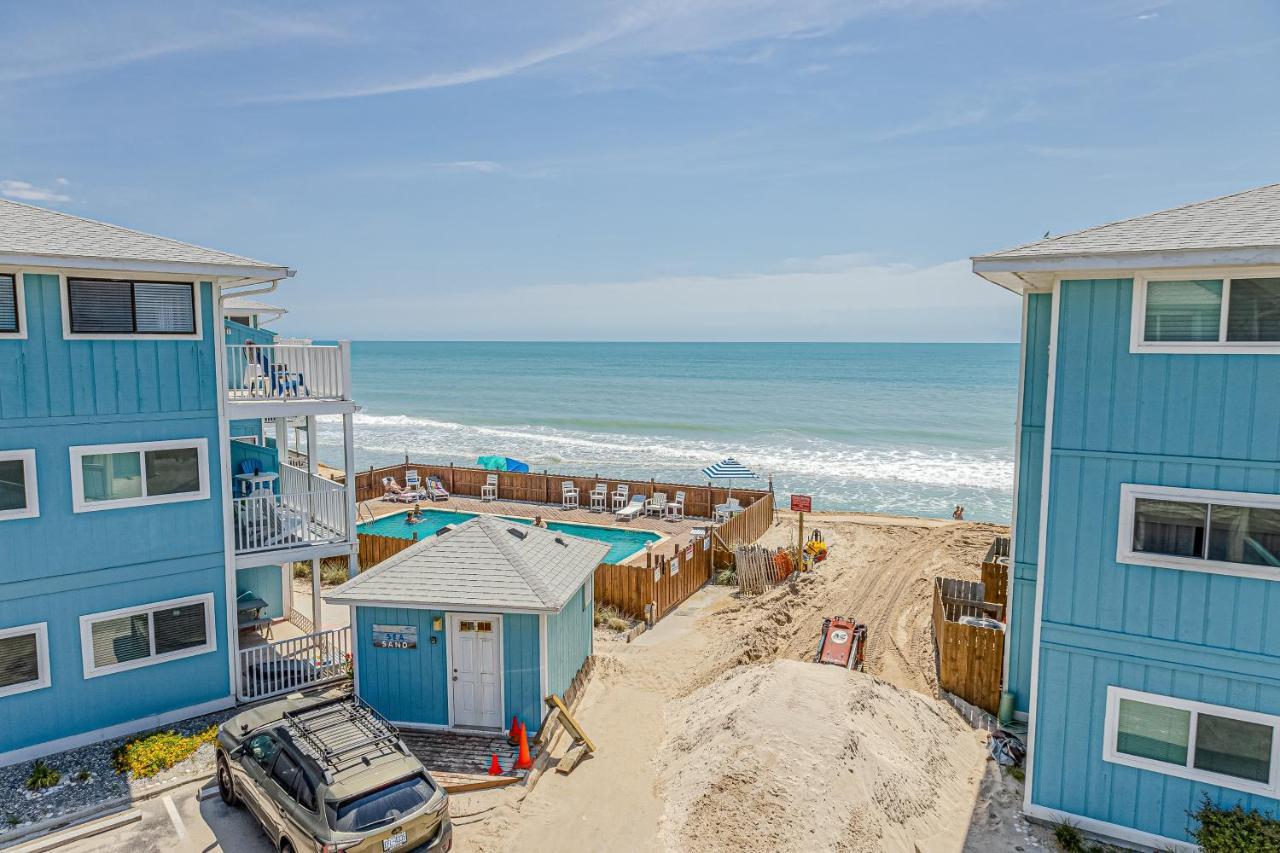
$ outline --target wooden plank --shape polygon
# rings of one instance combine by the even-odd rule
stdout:
[[[568,775],[576,767],[589,751],[585,743],[577,740],[557,763],[556,772]]]
[[[543,700],[548,706],[559,710],[561,722],[576,740],[583,742],[589,751],[594,752],[595,748],[593,743],[581,728],[559,696],[552,694]]]
[[[534,744],[540,746],[546,744],[553,736],[555,726],[559,724],[560,720],[560,712],[558,707],[553,707],[551,711],[543,721],[542,725],[535,737]]]

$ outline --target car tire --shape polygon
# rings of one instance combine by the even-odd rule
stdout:
[[[220,798],[227,807],[237,807],[240,803],[239,798],[235,791],[234,783],[226,756],[220,751],[217,757],[217,772],[216,776]]]

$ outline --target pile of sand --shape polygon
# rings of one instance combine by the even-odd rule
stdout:
[[[666,803],[662,843],[666,849],[696,851],[914,850],[914,844],[940,835],[963,839],[983,763],[981,739],[938,702],[854,671],[781,659],[772,663],[740,667],[667,707],[668,736],[658,757],[659,789]]]

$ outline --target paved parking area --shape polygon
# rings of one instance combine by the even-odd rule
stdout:
[[[219,850],[228,853],[274,853],[274,849],[251,814],[247,810],[227,808],[217,796],[201,801],[197,799],[198,790],[206,783],[201,781],[176,789],[162,796],[140,802],[136,806],[142,813],[142,820],[104,834],[59,847],[67,853],[105,853],[109,851],[128,851],[132,853],[160,853],[167,850],[176,853],[212,853]]]

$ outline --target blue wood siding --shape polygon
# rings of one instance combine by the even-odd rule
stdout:
[[[1012,595],[1011,612],[1008,617],[1010,639],[1008,677],[1005,689],[1014,693],[1016,711],[1028,713],[1031,693],[1031,668],[1043,472],[1043,456],[1052,307],[1052,293],[1033,293],[1026,297],[1026,333],[1022,381],[1022,403],[1018,441],[1019,466],[1011,589]]]
[[[267,601],[268,606],[262,613],[263,618],[284,618],[284,575],[279,565],[267,565],[241,569],[236,571],[236,591],[238,600],[254,597]]]
[[[562,695],[567,690],[575,676],[592,651],[593,631],[593,579],[588,579],[569,600],[560,612],[548,617],[548,652],[549,688],[551,692]]]
[[[261,444],[263,435],[263,425],[261,420],[255,419],[249,419],[245,420],[234,420],[229,422],[229,435],[233,437],[252,436],[257,438]]]
[[[230,461],[233,487],[239,497],[238,482],[234,479],[236,475],[242,473],[241,466],[243,462],[248,461],[255,465],[260,472],[279,472],[279,460],[278,453],[275,449],[259,445],[253,445],[242,442],[230,442]],[[279,494],[279,480],[272,484],[272,490]]]
[[[1274,356],[1130,354],[1131,282],[1127,280],[1070,281],[1061,284],[1045,566],[1039,581],[1044,585],[1033,787],[1034,803],[1175,838],[1185,838],[1186,813],[1203,790],[1220,803],[1276,810],[1280,802],[1102,762],[1102,726],[1106,687],[1112,684],[1245,709],[1280,712],[1280,590],[1274,581],[1116,563],[1121,483],[1131,483],[1280,494],[1280,359]]]
[[[530,614],[503,614],[504,702],[503,726],[509,725],[512,716],[518,716],[531,733],[540,728],[543,714],[540,661],[539,616]]]
[[[377,608],[357,607],[353,646],[358,661],[359,695],[387,718],[399,722],[443,726],[449,724],[446,648],[446,631],[432,631],[433,619],[440,618],[442,626],[448,626],[442,611],[395,608]],[[372,645],[373,624],[417,626],[419,639],[417,649],[397,649],[377,648]]]
[[[29,338],[0,341],[0,449],[35,449],[40,515],[36,518],[0,522],[0,627],[48,621],[52,687],[0,699],[0,752],[93,731],[231,696],[228,638],[225,634],[226,596],[212,286],[200,283],[201,340],[64,340],[57,276],[24,274]],[[74,514],[70,446],[126,443],[201,437],[207,442],[209,499]],[[84,680],[79,638],[80,615],[210,592],[216,601],[217,651],[187,659]]]
[[[150,564],[156,573],[119,571],[76,576],[77,586],[46,594],[0,599],[0,627],[47,621],[52,685],[46,688],[0,698],[0,753],[217,700],[232,694],[223,595],[217,595],[215,612],[216,650],[191,657],[88,679],[84,679],[79,620],[84,615],[213,591],[223,587],[224,565],[220,555]]]

